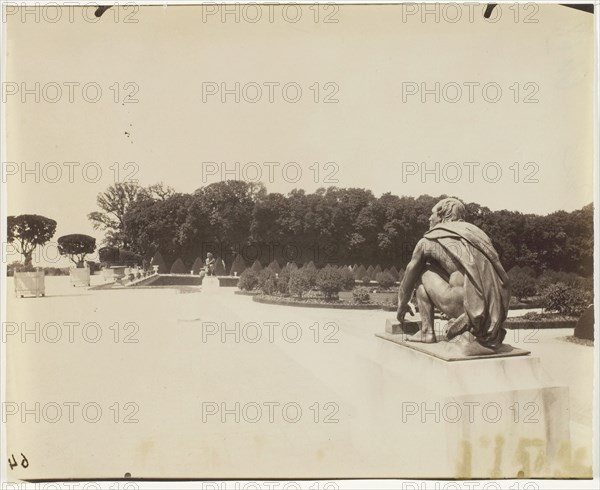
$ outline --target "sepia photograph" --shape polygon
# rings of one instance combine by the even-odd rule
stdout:
[[[1,490],[118,489],[297,489],[330,490],[380,488],[411,490],[598,488],[598,351],[595,337],[598,300],[598,53],[598,2],[360,2],[2,1],[2,169]]]

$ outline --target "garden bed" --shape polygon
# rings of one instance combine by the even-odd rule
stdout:
[[[574,336],[569,336],[562,338],[562,340],[579,345],[581,345],[589,347],[594,347],[594,342],[593,340],[585,339],[578,338]]]
[[[263,293],[257,290],[246,291],[248,290],[238,290],[234,292],[234,294],[239,295],[255,296]]]
[[[572,328],[576,326],[578,319],[574,317],[570,317],[562,315],[549,315],[549,316],[536,319],[531,319],[523,317],[512,317],[507,319],[504,323],[504,327],[508,329],[549,329]]]
[[[313,298],[307,299],[303,299],[279,296],[272,296],[261,294],[253,295],[253,301],[265,304],[319,308],[344,309],[367,310],[372,310],[381,309],[381,305],[375,304],[362,304],[346,302],[340,300],[334,301],[329,301],[322,299],[317,299]]]

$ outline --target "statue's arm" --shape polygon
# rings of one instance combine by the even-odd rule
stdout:
[[[416,284],[422,273],[425,265],[425,243],[423,238],[417,244],[413,252],[411,260],[407,266],[403,279],[399,287],[398,296],[398,308],[400,311],[401,308],[405,310],[411,297]]]

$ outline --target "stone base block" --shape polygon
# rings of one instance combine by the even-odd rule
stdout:
[[[396,417],[398,426],[389,426],[387,437],[393,438],[395,434],[415,433],[416,440],[405,442],[421,452],[425,448],[435,469],[431,473],[450,478],[468,479],[556,477],[565,475],[568,462],[562,461],[570,455],[569,410],[569,390],[551,380],[542,368],[539,358],[524,354],[508,357],[471,358],[464,362],[450,362],[431,353],[402,343],[393,342],[380,340],[379,362],[385,373],[377,390],[381,397],[380,406],[382,420]],[[384,339],[388,334],[377,335]]]
[[[203,278],[202,285],[202,291],[211,293],[218,292],[219,290],[219,279],[215,276],[206,276]]]

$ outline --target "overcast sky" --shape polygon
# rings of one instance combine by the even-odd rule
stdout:
[[[337,11],[305,7],[299,22],[291,22],[298,12],[263,6],[256,22],[257,10],[238,11],[225,17],[201,7],[142,7],[138,12],[110,9],[97,23],[88,22],[92,11],[64,10],[56,23],[57,11],[44,11],[37,20],[16,11],[7,16],[7,88],[16,93],[7,95],[7,160],[18,165],[8,167],[8,214],[40,213],[58,221],[57,237],[71,232],[96,235],[85,215],[96,208],[96,195],[114,181],[118,167],[120,181],[132,174],[143,186],[162,181],[184,193],[221,178],[222,163],[240,162],[240,178],[255,179],[257,166],[269,191],[286,192],[299,186],[310,192],[321,186],[366,187],[378,195],[388,191],[400,195],[451,194],[492,208],[541,213],[579,208],[593,200],[593,15],[563,7],[542,5],[537,12],[503,6],[496,23],[482,19],[482,5],[475,9],[443,10],[425,16],[401,6],[343,6]],[[231,93],[221,101],[222,81],[232,90],[239,81],[239,104]],[[31,170],[40,161],[40,183],[32,175],[19,175],[25,163]],[[65,162],[76,162],[72,183]],[[50,162],[56,162],[64,170],[59,178]],[[422,84],[433,90],[422,102]],[[23,82],[33,91],[23,100]],[[432,172],[421,176],[423,161]],[[274,82],[271,103],[268,82]],[[93,104],[98,86],[103,92]],[[36,103],[35,82],[41,99]],[[269,168],[273,169],[273,182],[269,182]],[[303,176],[295,182],[298,167]]]

